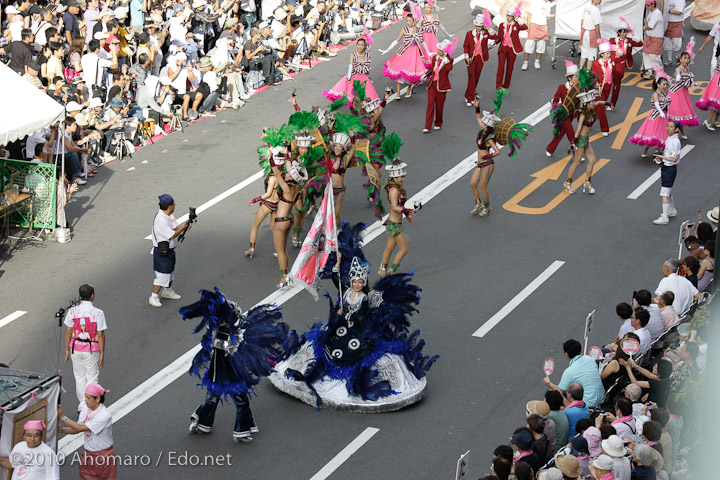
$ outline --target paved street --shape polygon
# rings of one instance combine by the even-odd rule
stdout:
[[[516,159],[500,155],[489,187],[493,212],[486,218],[471,216],[470,172],[459,167],[440,182],[436,180],[475,152],[476,116],[462,99],[467,77],[464,65],[458,62],[450,76],[454,90],[448,94],[443,129],[422,134],[427,94],[423,85],[412,98],[390,103],[382,115],[387,129],[403,137],[402,158],[409,166],[405,187],[411,196],[426,187],[427,200],[414,225],[405,227],[412,247],[400,270],[413,270],[423,296],[412,326],[422,329],[426,353],[442,355],[429,373],[426,399],[394,414],[367,415],[320,411],[278,392],[264,380],[250,402],[260,431],[251,444],[232,444],[233,405],[220,406],[212,435],[187,435],[189,416],[205,394],[186,373],[155,393],[148,384],[113,427],[116,454],[149,456],[150,466],[119,466],[120,478],[156,479],[227,478],[280,479],[450,479],[458,456],[470,449],[470,478],[488,474],[493,449],[524,421],[524,403],[544,394],[542,363],[548,355],[556,360],[555,382],[566,365],[561,348],[565,338],[582,338],[585,317],[593,308],[598,312],[589,344],[611,341],[618,329],[614,305],[630,299],[633,290],[656,288],[664,258],[676,255],[679,224],[718,203],[720,177],[716,174],[720,133],[692,127],[682,145],[694,145],[680,164],[674,191],[679,214],[665,227],[651,223],[660,214],[659,179],[634,200],[627,198],[659,168],[626,140],[636,131],[649,107],[650,84],[629,73],[616,112],[608,112],[612,133],[606,138],[593,126],[593,147],[603,166],[592,178],[597,194],[560,195],[567,168],[564,142],[551,159],[543,154],[552,130],[548,117],[538,123]],[[196,324],[183,322],[177,309],[196,300],[198,289],[217,287],[246,309],[275,293],[279,275],[267,222],[260,231],[254,260],[243,257],[256,207],[247,207],[247,201],[263,192],[260,178],[204,210],[178,251],[175,290],[184,297],[179,301],[165,300],[162,310],[147,305],[153,278],[149,233],[159,194],[171,193],[177,202],[176,217],[187,212],[187,206],[202,205],[255,174],[262,127],[281,125],[293,111],[288,99],[295,88],[301,108],[327,104],[322,93],[346,72],[349,48],[335,58],[255,96],[240,111],[226,110],[140,150],[134,157],[102,167],[95,178],[74,195],[67,212],[75,232],[72,243],[25,247],[1,263],[0,319],[19,310],[28,312],[0,329],[0,361],[18,369],[62,373],[66,413],[76,408],[71,364],[63,364],[62,332],[53,316],[86,282],[95,286],[97,306],[105,311],[108,323],[105,366],[99,377],[111,405],[186,353],[200,340],[190,333]],[[554,71],[545,57],[540,71],[520,71],[520,58],[501,113],[521,121],[545,105],[564,78],[563,56]],[[283,302],[284,321],[302,334],[313,322],[326,319],[327,301],[314,302],[304,290]],[[343,218],[349,222],[374,221],[357,168],[348,172]],[[555,261],[565,262],[482,337],[473,334]],[[399,34],[400,24],[374,35],[372,77],[379,92],[391,83],[380,74],[386,57],[379,54]],[[465,4],[443,1],[440,16],[448,30],[462,38],[472,23]],[[379,430],[330,475],[312,477],[368,427]],[[173,466],[169,452],[230,457],[231,466]],[[491,109],[497,59],[494,49],[479,86],[483,108]],[[709,78],[709,48],[690,66],[700,86],[690,91],[696,101]],[[385,234],[367,244],[365,253],[372,263],[370,281],[376,281]],[[77,466],[61,468],[62,478],[77,478]],[[701,43],[706,35],[686,27],[686,39],[693,33]]]

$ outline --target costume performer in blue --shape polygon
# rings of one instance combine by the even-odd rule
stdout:
[[[371,291],[368,287],[369,266],[360,247],[361,237],[365,224],[358,224],[353,227],[344,224],[339,236],[339,259],[333,252],[323,273],[325,278],[331,278],[340,291],[337,302],[330,301],[330,314],[327,324],[316,323],[300,338],[300,343],[286,360],[278,363],[269,378],[276,388],[309,404],[356,412],[373,413],[397,410],[423,398],[426,386],[425,374],[438,356],[430,357],[423,355],[424,340],[419,339],[419,329],[410,334],[408,317],[418,310],[420,288],[410,283],[412,274],[390,274],[375,283]]]
[[[202,321],[195,327],[193,334],[206,329],[201,341],[201,349],[194,358],[189,373],[201,379],[201,386],[207,390],[206,400],[191,415],[190,433],[211,433],[218,402],[222,398],[231,397],[236,406],[236,417],[232,440],[237,443],[252,441],[252,434],[258,432],[249,404],[249,394],[262,378],[269,375],[278,361],[286,356],[285,350],[297,342],[297,336],[282,320],[281,308],[268,305],[256,306],[244,314],[237,304],[228,300],[217,288],[213,291],[201,290],[201,300],[180,309],[183,319],[202,317]]]

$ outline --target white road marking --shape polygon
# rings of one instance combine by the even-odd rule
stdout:
[[[660,175],[661,169],[657,169],[653,174],[631,193],[627,198],[633,200],[637,199],[649,188],[656,182],[660,179]],[[694,145],[687,145],[681,149],[681,159],[695,147]]]
[[[131,171],[135,170],[135,167],[131,167],[127,169],[127,171]]]
[[[367,427],[364,431],[342,450],[338,454],[309,480],[325,480],[351,456],[358,450],[380,430],[372,427]]]
[[[195,346],[169,365],[108,407],[113,415],[113,423],[140,406],[170,383],[186,373],[199,346]],[[408,200],[408,205],[415,205],[420,202],[425,204],[472,170],[475,166],[475,161],[477,154],[473,152],[460,162]],[[303,290],[301,286],[296,285],[278,289],[256,305],[269,304],[282,305]],[[262,177],[264,172],[260,171],[254,175],[197,208],[199,213],[235,193],[254,181]],[[60,440],[58,450],[67,456],[82,445],[83,441],[80,435],[71,436],[69,435]],[[384,232],[383,222],[387,215],[383,219],[376,221],[367,228],[364,237],[364,245],[380,236]],[[549,115],[549,104],[545,104],[519,123],[529,123],[535,125]],[[181,223],[187,219],[186,215],[178,219]]]
[[[2,319],[0,319],[0,327],[2,327],[6,325],[19,318],[27,313],[26,311],[15,311],[15,312],[7,316]]]
[[[471,335],[475,337],[483,337],[536,290],[558,270],[566,263],[563,261],[556,260],[543,272],[537,277],[500,310],[476,331]]]

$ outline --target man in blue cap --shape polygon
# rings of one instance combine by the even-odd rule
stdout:
[[[173,215],[175,208],[175,203],[172,197],[167,194],[159,195],[159,210],[154,218],[152,231],[153,253],[153,263],[155,274],[152,293],[149,299],[149,304],[154,307],[163,307],[159,297],[176,300],[182,298],[171,287],[174,278],[176,238],[191,227],[188,223],[180,225]]]

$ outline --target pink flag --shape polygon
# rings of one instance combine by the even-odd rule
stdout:
[[[313,296],[316,301],[318,300],[318,289],[317,285],[319,272],[326,265],[330,253],[338,249],[338,231],[335,220],[334,198],[333,194],[332,183],[327,183],[323,199],[309,232],[293,265],[290,273],[291,277],[298,279],[302,284]]]

